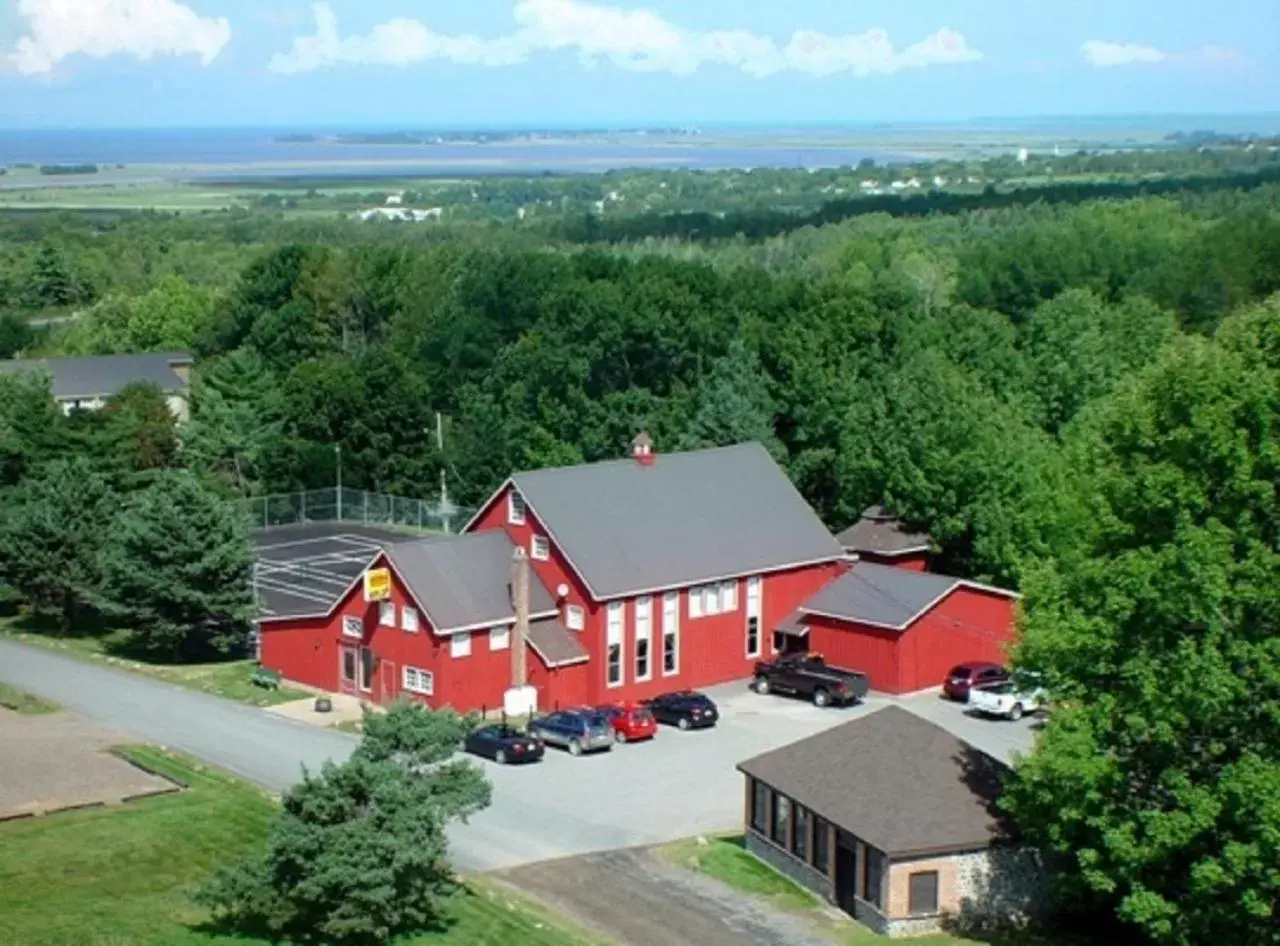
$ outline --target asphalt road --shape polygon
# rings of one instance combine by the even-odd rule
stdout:
[[[863,706],[820,710],[802,702],[751,693],[740,683],[710,689],[721,710],[721,722],[715,729],[684,733],[664,727],[655,740],[576,759],[554,749],[536,766],[503,767],[482,763],[494,786],[492,806],[465,825],[454,825],[450,834],[454,862],[462,869],[482,872],[568,856],[652,844],[741,826],[743,781],[734,766],[742,760],[874,711],[890,700],[873,694]],[[145,741],[176,749],[278,792],[297,781],[304,766],[317,769],[326,759],[343,760],[355,746],[355,738],[158,681],[0,639],[0,679]],[[960,706],[927,694],[900,699],[899,704],[937,723],[1001,759],[1031,744],[1031,720],[1015,724],[967,717]]]

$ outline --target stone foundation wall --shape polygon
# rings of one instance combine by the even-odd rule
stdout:
[[[834,891],[830,878],[818,870],[787,853],[753,830],[748,829],[745,836],[746,849],[776,870],[806,889],[810,890],[826,901],[834,903]]]

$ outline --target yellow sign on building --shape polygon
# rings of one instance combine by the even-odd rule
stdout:
[[[364,595],[366,602],[380,601],[387,600],[391,597],[391,578],[389,569],[385,568],[368,569],[364,574]]]

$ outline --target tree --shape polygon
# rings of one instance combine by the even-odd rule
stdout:
[[[207,289],[194,286],[182,278],[170,275],[162,278],[158,284],[141,295],[114,295],[102,300],[69,327],[61,338],[61,346],[66,352],[84,354],[101,354],[189,349],[206,329],[215,305],[215,295]]]
[[[696,409],[680,442],[681,449],[695,449],[755,441],[762,443],[778,459],[785,458],[785,451],[774,432],[773,423],[776,410],[769,389],[769,381],[757,354],[740,339],[734,339],[727,353],[712,364],[710,372],[699,388]]]
[[[27,302],[31,308],[62,307],[70,305],[79,299],[80,295],[63,253],[52,244],[45,242],[34,258],[27,288]]]
[[[160,472],[150,486],[133,495],[115,522],[103,554],[104,597],[107,609],[129,629],[131,644],[145,652],[171,659],[242,651],[248,642],[254,606],[251,584],[253,555],[247,522],[235,507],[200,485],[189,472],[168,470]]]
[[[84,607],[97,600],[101,577],[99,555],[107,534],[116,499],[105,480],[84,459],[51,462],[0,497],[0,581],[16,589],[36,612],[56,616],[63,631],[71,629]]]
[[[35,465],[53,455],[65,419],[52,397],[50,376],[46,372],[34,371],[0,372],[0,488],[17,483]]]
[[[133,473],[145,474],[173,465],[178,451],[178,437],[175,417],[164,394],[152,383],[136,382],[128,385],[109,398],[103,410],[113,454]]]
[[[325,764],[318,776],[308,775],[283,798],[283,810],[273,823],[265,852],[219,872],[197,896],[227,928],[246,933],[340,946],[382,945],[398,934],[440,928],[446,922],[457,885],[447,860],[446,825],[452,819],[483,808],[489,802],[489,786],[477,768],[467,761],[447,762],[457,749],[464,727],[454,713],[435,713],[416,705],[399,704],[384,717],[366,714],[366,734],[355,754],[344,765]]]
[[[1062,698],[1034,754],[1021,761],[1004,800],[1027,840],[1066,860],[1059,891],[1074,904],[1105,905],[1159,943],[1177,946],[1226,941],[1245,946],[1276,946],[1280,870],[1280,498],[1280,299],[1256,312],[1226,320],[1216,341],[1180,340],[1148,371],[1121,390],[1091,422],[1089,506],[1093,514],[1087,553],[1040,570],[1028,584],[1026,627],[1017,662],[1044,671]]]
[[[0,359],[7,359],[15,357],[25,351],[35,341],[35,333],[24,318],[13,312],[0,312]]]

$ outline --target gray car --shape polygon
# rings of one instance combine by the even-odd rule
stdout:
[[[611,750],[614,743],[614,735],[609,720],[603,713],[567,710],[556,712],[531,722],[527,730],[547,744],[563,747],[572,755],[576,756],[586,752]]]

